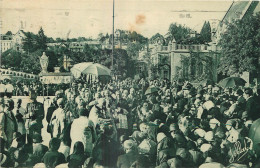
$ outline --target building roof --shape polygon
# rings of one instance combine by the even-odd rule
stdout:
[[[21,29],[19,30],[18,31],[15,35],[14,33],[14,36],[18,35],[25,38],[26,37],[26,33],[22,30]]]
[[[231,5],[224,17],[223,16],[222,22],[225,23],[230,23],[232,20],[241,19],[246,15],[250,15],[260,11],[260,8],[259,1],[234,1]]]

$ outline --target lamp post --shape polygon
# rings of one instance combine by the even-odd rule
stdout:
[[[112,65],[111,70],[113,74],[114,72],[114,66],[113,68],[114,64],[113,66],[114,62],[114,59],[113,61],[114,57],[114,0],[113,1],[113,14],[112,18],[113,16],[113,21],[112,34]]]

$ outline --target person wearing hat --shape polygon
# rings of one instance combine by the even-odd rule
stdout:
[[[239,90],[236,90],[235,94],[237,101],[236,100],[237,105],[237,109],[241,112],[245,111],[246,101],[244,97],[243,98],[243,93],[244,93],[241,89],[237,89]]]
[[[51,121],[52,129],[52,137],[60,137],[63,132],[63,131],[65,127],[66,115],[64,109],[64,100],[63,98],[59,98],[57,101],[58,108],[53,112],[52,117],[50,121]]]
[[[13,113],[14,105],[14,101],[11,99],[5,99],[3,107],[4,105],[3,111],[0,111],[0,137],[4,139],[6,142],[6,144],[5,144],[7,148],[8,149],[12,143],[13,139],[13,135],[17,130],[17,125],[15,117]]]
[[[6,92],[6,96],[9,98],[11,98],[13,95],[14,88],[13,85],[12,85],[10,80],[8,78],[7,83],[5,86]]]
[[[89,114],[89,120],[91,120],[94,124],[96,128],[97,123],[98,125],[100,121],[101,120],[107,118],[106,103],[105,99],[104,98],[100,98],[97,100],[97,104],[92,107]]]
[[[260,119],[260,114],[258,110],[257,112],[257,107],[259,103],[260,102],[256,102],[255,98],[253,96],[253,90],[250,88],[246,88],[244,91],[244,97],[246,100],[246,109],[245,109],[248,113],[249,119],[253,120],[254,121],[258,119],[259,117]]]
[[[233,143],[237,142],[237,141],[240,137],[240,136],[239,132],[235,129],[237,124],[236,120],[235,119],[231,119],[227,121],[226,126],[227,131],[228,129],[227,136],[227,141],[231,142],[229,143]]]
[[[34,132],[39,132],[37,133],[41,134],[41,128],[43,127],[42,122],[42,121],[44,117],[44,108],[43,104],[37,101],[37,95],[35,91],[31,90],[29,93],[30,102],[27,105],[25,111],[25,115],[24,115],[26,119],[25,127],[27,130],[27,134],[29,134],[29,136],[27,137],[30,143],[31,143],[32,139],[32,136]],[[32,130],[32,123],[34,123],[35,124]]]
[[[132,140],[127,140],[123,143],[124,151],[125,149],[125,154],[119,156],[117,162],[117,167],[120,168],[129,168],[137,159],[138,158],[137,147],[136,143]]]
[[[26,133],[25,124],[24,118],[25,110],[21,105],[22,105],[22,99],[18,99],[16,106],[14,109],[14,112],[18,126],[18,130],[17,131],[21,133],[23,135],[27,134]]]

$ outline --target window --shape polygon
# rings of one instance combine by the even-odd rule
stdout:
[[[168,70],[164,70],[164,78],[166,79],[167,78],[168,80]]]
[[[142,66],[137,67],[139,68],[139,73],[142,73]]]

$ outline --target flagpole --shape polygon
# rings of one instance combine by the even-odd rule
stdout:
[[[113,73],[114,71],[114,66],[113,68],[114,64],[114,0],[113,1],[113,17],[112,15],[113,19],[113,26],[112,30],[113,28],[112,33],[112,69],[111,67]]]

